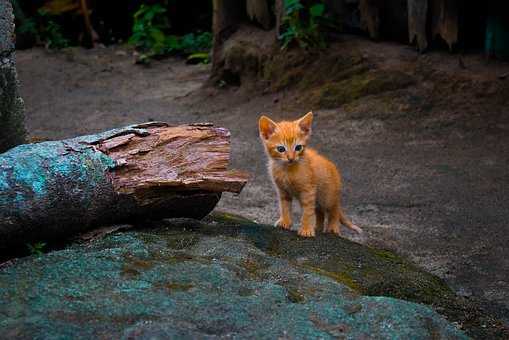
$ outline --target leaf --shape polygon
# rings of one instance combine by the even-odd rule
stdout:
[[[323,16],[325,9],[325,5],[321,3],[317,4],[316,4],[310,7],[309,12],[312,17],[319,17]]]
[[[286,14],[289,15],[290,15],[299,11],[304,8],[300,1],[301,0],[284,0],[285,10]]]
[[[150,31],[150,35],[152,39],[153,39],[155,44],[164,44],[166,40],[166,37],[164,33],[160,30],[156,28],[152,28]]]
[[[181,44],[180,44],[179,40],[176,36],[172,35],[166,37],[166,44],[168,52],[171,52],[180,49]]]
[[[201,52],[197,53],[194,53],[188,56],[187,61],[189,62],[198,61],[202,63],[207,64],[209,63],[209,53]]]

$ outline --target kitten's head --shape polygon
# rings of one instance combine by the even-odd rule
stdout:
[[[267,154],[271,159],[288,164],[298,162],[304,153],[307,142],[310,136],[313,117],[313,113],[309,112],[300,119],[293,121],[284,121],[276,123],[266,116],[261,116],[259,120],[259,127],[260,137],[265,146]]]

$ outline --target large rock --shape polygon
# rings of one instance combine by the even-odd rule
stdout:
[[[21,144],[25,141],[24,114],[23,102],[19,94],[18,87],[18,82],[15,64],[14,30],[12,6],[10,1],[1,1],[0,4],[0,153],[16,145]]]
[[[364,247],[337,237],[321,235],[315,239],[301,239],[290,233],[224,215],[204,222],[182,220],[159,223],[151,228],[113,234],[86,244],[75,244],[67,249],[16,260],[0,269],[0,328],[5,338],[212,338],[223,337],[246,338],[372,338],[459,339],[467,337],[431,308],[424,305],[387,297],[363,295],[370,279],[382,286],[400,287],[407,295],[419,296],[418,290],[430,290],[434,295],[447,290],[437,279],[416,269],[392,254]],[[371,277],[367,280],[355,279],[360,272]]]

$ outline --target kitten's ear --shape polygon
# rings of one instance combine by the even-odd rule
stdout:
[[[311,111],[297,121],[300,128],[304,133],[309,134],[310,134],[312,125],[313,118],[313,114]]]
[[[263,139],[268,139],[275,131],[277,127],[277,124],[269,118],[263,115],[262,115],[259,120],[259,125],[260,137],[261,135]]]

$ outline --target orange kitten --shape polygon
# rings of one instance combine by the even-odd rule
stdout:
[[[313,149],[306,147],[311,131],[313,113],[310,112],[303,117],[295,121],[284,121],[276,123],[264,115],[259,118],[259,126],[260,136],[264,144],[266,152],[269,158],[269,168],[272,179],[278,192],[280,208],[280,217],[275,225],[285,229],[291,229],[291,206],[293,197],[298,200],[302,209],[301,225],[298,234],[304,237],[315,237],[315,228],[340,235],[340,223],[360,234],[362,230],[351,223],[342,211],[340,203],[341,177],[335,165],[330,161]],[[323,224],[327,217],[327,225]]]

